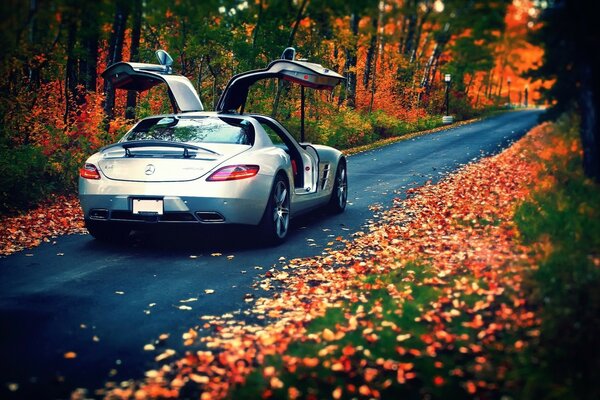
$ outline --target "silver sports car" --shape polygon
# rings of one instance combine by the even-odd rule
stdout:
[[[205,112],[196,91],[188,79],[171,72],[172,59],[164,52],[158,51],[160,64],[148,64],[121,62],[111,65],[103,74],[116,88],[142,91],[162,83],[166,84],[174,110],[173,114],[154,116],[139,121],[119,142],[105,147],[90,157],[80,171],[79,196],[88,232],[99,240],[111,240],[128,235],[132,229],[148,224],[240,224],[257,226],[266,240],[277,243],[286,239],[291,218],[316,208],[326,206],[333,212],[343,212],[347,199],[347,178],[346,159],[340,151],[330,147],[298,142],[279,122],[267,116],[243,113],[250,85],[262,79],[280,78],[314,89],[331,89],[344,77],[317,64],[292,59],[279,59],[272,62],[265,69],[246,72],[232,77],[220,98],[216,112]]]

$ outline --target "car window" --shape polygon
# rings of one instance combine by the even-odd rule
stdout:
[[[164,117],[142,120],[127,136],[125,141],[138,140],[159,140],[179,142],[204,143],[219,143],[252,145],[254,142],[254,129],[251,123],[245,119],[220,117],[197,117],[191,118]]]
[[[268,125],[264,123],[261,123],[261,125],[273,143],[279,147],[285,146],[285,143],[274,129]]]

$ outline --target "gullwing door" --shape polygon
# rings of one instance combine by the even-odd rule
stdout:
[[[142,92],[162,83],[167,85],[174,113],[182,112],[201,111],[204,109],[200,99],[192,83],[184,76],[172,73],[172,59],[166,52],[159,50],[157,54],[160,64],[154,64],[127,62],[119,62],[111,65],[102,73],[102,77],[109,80],[116,89],[132,90]]]
[[[333,71],[318,64],[305,61],[299,61],[291,59],[278,59],[271,62],[265,69],[248,71],[234,76],[230,80],[227,85],[218,102],[216,110],[220,112],[229,112],[244,108],[250,86],[260,80],[276,78],[287,80],[305,87],[320,90],[326,89],[331,90],[345,78],[334,71]]]

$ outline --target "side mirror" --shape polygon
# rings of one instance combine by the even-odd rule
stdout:
[[[295,48],[291,47],[289,47],[285,49],[282,54],[281,59],[290,60],[294,60],[296,55],[296,51]]]
[[[173,60],[171,56],[165,51],[161,49],[162,50],[157,50],[155,53],[160,65],[165,65],[170,72],[171,68],[171,67],[173,63]]]

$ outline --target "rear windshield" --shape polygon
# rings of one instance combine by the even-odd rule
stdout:
[[[178,142],[205,143],[219,143],[234,144],[253,145],[254,141],[254,130],[252,124],[245,119],[217,117],[207,116],[209,117],[195,117],[191,118],[167,117],[146,119],[140,122],[125,138],[126,141],[139,140],[160,140]]]

